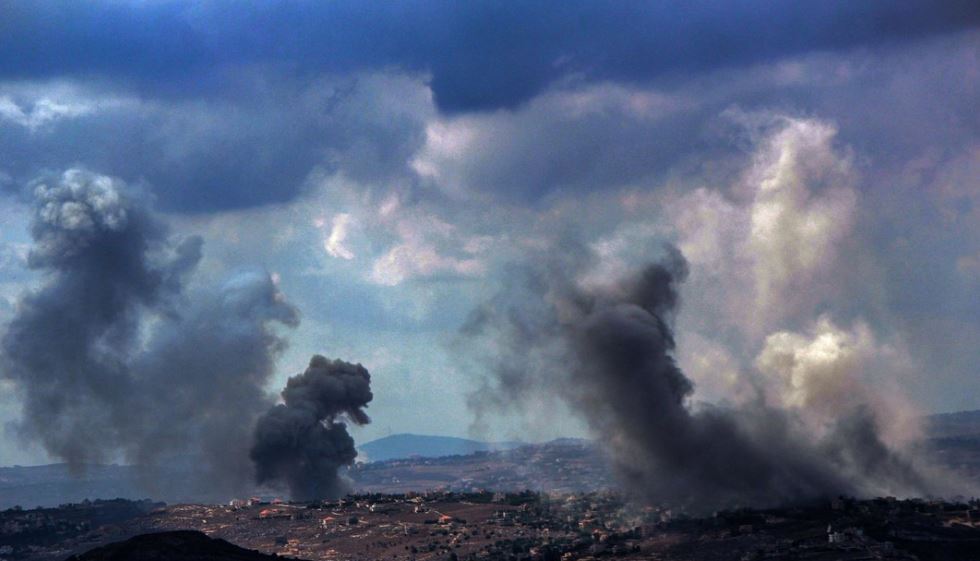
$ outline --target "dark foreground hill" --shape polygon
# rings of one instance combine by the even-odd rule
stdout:
[[[132,538],[93,549],[83,554],[70,556],[67,561],[272,561],[282,559],[275,555],[269,555],[236,546],[222,539],[213,539],[198,531],[183,530],[140,535]]]

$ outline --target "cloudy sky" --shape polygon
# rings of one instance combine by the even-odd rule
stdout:
[[[433,1],[370,4],[358,1],[241,3],[117,0],[86,2],[0,2],[0,334],[61,269],[47,261],[46,204],[79,182],[136,194],[166,233],[149,237],[173,248],[199,235],[201,260],[186,277],[187,292],[205,291],[248,275],[267,275],[296,314],[269,327],[283,342],[265,389],[272,395],[316,353],[365,365],[372,374],[371,424],[351,431],[361,441],[397,431],[530,440],[586,434],[583,424],[546,399],[519,411],[473,407],[488,382],[481,354],[459,331],[476,309],[496,299],[531,264],[584,246],[594,258],[574,282],[593,285],[664,254],[664,243],[678,247],[690,266],[676,319],[678,362],[695,384],[695,402],[735,403],[764,386],[769,398],[822,415],[856,395],[902,405],[898,420],[914,414],[980,408],[980,9],[971,1],[819,2],[571,2],[465,3]],[[21,437],[28,381],[0,374],[0,464],[54,461],[43,445]],[[135,316],[148,346],[168,313],[152,311]]]

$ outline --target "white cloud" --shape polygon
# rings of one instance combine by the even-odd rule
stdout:
[[[399,241],[394,244],[374,262],[369,278],[372,282],[387,286],[395,286],[409,279],[431,277],[444,274],[467,277],[478,276],[485,272],[486,264],[478,256],[485,252],[490,244],[487,237],[469,237],[460,233],[457,227],[421,209],[389,210],[388,216]]]
[[[332,257],[348,260],[353,259],[355,255],[345,244],[352,219],[351,215],[347,213],[338,213],[333,217],[329,234],[323,242],[324,248]]]
[[[441,255],[434,246],[413,241],[397,244],[375,262],[369,279],[381,285],[394,286],[412,278],[429,277],[442,273],[447,273],[462,276],[476,276],[484,272],[484,266],[478,259],[470,258],[462,259]]]
[[[35,100],[32,104],[23,106],[15,101],[11,96],[3,95],[0,98],[0,121],[10,122],[33,131],[58,120],[73,118],[86,115],[93,112],[96,107],[92,104],[84,101],[72,100],[60,100],[44,97]]]

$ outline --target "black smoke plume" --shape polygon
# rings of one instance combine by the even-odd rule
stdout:
[[[699,510],[740,505],[766,506],[839,495],[928,493],[931,489],[909,460],[886,446],[879,437],[875,418],[865,409],[843,418],[829,436],[818,438],[807,433],[801,420],[788,411],[768,406],[762,398],[748,408],[692,407],[690,401],[694,386],[676,364],[673,320],[678,304],[678,286],[687,276],[686,261],[677,249],[667,247],[666,258],[605,285],[580,281],[592,257],[586,249],[565,251],[560,259],[550,257],[520,277],[521,281],[476,311],[463,331],[462,343],[486,350],[491,373],[481,391],[471,397],[477,412],[538,404],[542,398],[557,397],[582,416],[600,443],[605,446],[624,486],[636,496]]]
[[[274,325],[295,326],[299,317],[267,273],[239,273],[220,286],[186,292],[185,282],[201,258],[202,239],[173,240],[141,194],[110,178],[76,168],[32,185],[34,207],[29,265],[45,276],[42,287],[23,296],[0,342],[0,376],[12,382],[24,409],[17,428],[24,438],[41,443],[50,455],[65,461],[78,472],[88,463],[124,460],[147,468],[146,480],[155,496],[170,496],[169,490],[154,487],[162,481],[155,469],[168,469],[179,461],[191,470],[190,477],[179,481],[184,493],[197,493],[198,499],[221,499],[249,488],[253,480],[248,455],[254,421],[272,402],[263,390],[286,343],[274,331]]]
[[[284,402],[271,408],[256,424],[254,444],[249,455],[255,464],[258,484],[286,482],[293,500],[312,500],[342,496],[350,490],[348,481],[338,474],[338,468],[352,464],[357,453],[342,417],[360,425],[369,423],[370,419],[363,410],[373,398],[370,388],[370,374],[363,366],[314,355],[304,372],[290,378],[281,394]]]

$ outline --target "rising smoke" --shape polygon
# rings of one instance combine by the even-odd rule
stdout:
[[[79,471],[88,463],[122,460],[146,467],[146,480],[155,496],[166,496],[174,490],[160,489],[160,471],[179,462],[191,468],[191,478],[178,481],[183,491],[204,499],[222,499],[251,487],[254,475],[248,457],[255,419],[273,403],[263,388],[273,373],[274,361],[286,346],[274,326],[296,326],[299,315],[266,272],[239,273],[219,286],[187,292],[185,282],[201,258],[202,239],[173,240],[139,194],[110,178],[82,170],[71,170],[33,185],[34,207],[29,265],[44,275],[44,286],[24,296],[0,343],[0,375],[11,381],[21,397],[23,412],[18,428],[23,437],[41,443],[49,453]]]
[[[350,490],[348,482],[337,473],[339,467],[352,464],[357,454],[353,441],[341,417],[360,425],[371,422],[364,409],[373,397],[370,388],[370,374],[363,366],[336,360],[331,361],[316,354],[304,372],[289,379],[282,395],[284,403],[275,406],[259,419],[255,432],[255,442],[249,455],[255,463],[258,483],[286,482],[293,500],[311,500],[341,496]]]
[[[885,445],[879,434],[876,418],[869,408],[857,407],[841,416],[825,435],[813,435],[793,411],[768,405],[762,393],[753,403],[740,407],[692,406],[693,385],[676,364],[673,322],[678,306],[678,286],[687,276],[687,263],[678,250],[668,247],[664,259],[607,284],[581,281],[592,256],[586,248],[567,248],[561,259],[546,259],[523,275],[521,286],[513,286],[476,311],[463,331],[463,342],[472,348],[487,349],[492,369],[484,387],[471,398],[477,412],[540,403],[541,398],[558,397],[583,418],[607,451],[625,488],[650,501],[665,501],[697,510],[738,505],[772,505],[837,495],[920,494],[934,492],[909,458]]]

